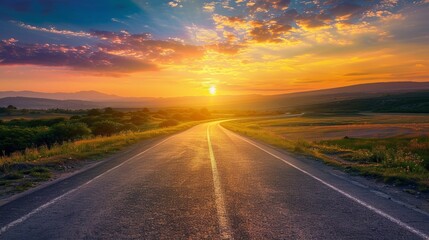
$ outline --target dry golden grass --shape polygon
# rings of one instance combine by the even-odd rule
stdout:
[[[80,140],[73,142],[67,142],[62,144],[58,144],[48,148],[45,146],[38,148],[32,148],[26,149],[24,153],[16,152],[10,156],[0,157],[0,170],[7,172],[9,168],[15,164],[25,164],[38,165],[49,164],[69,159],[78,160],[102,155],[116,151],[124,147],[142,140],[158,136],[168,135],[192,127],[200,122],[190,122],[177,125],[172,127],[160,128],[139,132],[123,132],[123,133],[107,137],[95,137],[88,139]]]
[[[429,117],[420,115],[398,115],[394,117],[381,115],[373,116],[316,116],[289,118],[243,120],[222,123],[223,126],[229,129],[286,150],[315,157],[338,167],[383,179],[387,182],[393,182],[397,184],[416,184],[422,190],[429,190],[429,132],[422,131],[421,127],[429,125]],[[332,138],[333,129],[354,129],[359,132],[366,128],[367,132],[370,128],[372,132],[371,138],[344,138],[344,133]],[[410,129],[408,136],[397,129],[401,127]],[[389,134],[389,138],[379,138],[380,132]]]
[[[60,144],[55,145],[49,148],[45,146],[27,149],[23,152],[16,152],[6,157],[0,157],[0,197],[8,196],[14,193],[23,191],[34,186],[39,182],[45,181],[51,179],[58,170],[64,171],[63,166],[65,165],[81,167],[89,160],[99,159],[108,154],[113,153],[139,141],[155,137],[168,135],[185,130],[200,123],[196,121],[179,124],[172,127],[158,128],[137,132],[125,132],[107,137],[97,137]]]

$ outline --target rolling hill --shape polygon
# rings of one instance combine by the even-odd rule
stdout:
[[[192,96],[165,98],[147,98],[123,97],[92,91],[87,91],[72,93],[45,93],[25,91],[5,92],[0,92],[0,108],[11,104],[19,108],[38,109],[56,108],[75,109],[82,109],[108,107],[121,108],[139,108],[148,107],[152,108],[173,107],[206,107],[217,110],[275,110],[280,109],[286,111],[300,108],[304,109],[304,106],[321,106],[326,103],[337,103],[345,104],[345,101],[357,99],[374,99],[372,100],[389,95],[393,95],[418,92],[427,90],[429,92],[429,82],[395,82],[391,83],[377,83],[363,84],[322,90],[275,95],[253,95],[215,96]],[[409,95],[402,95],[403,98]]]
[[[88,109],[95,108],[104,107],[104,105],[98,103],[86,101],[74,100],[61,100],[47,99],[39,98],[17,97],[7,97],[0,99],[0,107],[5,107],[9,105],[12,105],[20,109],[55,109],[57,108],[74,110],[81,109]]]
[[[296,109],[296,110],[307,112],[361,112],[367,111],[374,112],[385,112],[408,113],[429,113],[429,91],[423,91],[421,92],[415,92],[387,95],[379,97],[358,99],[347,100],[304,106]]]

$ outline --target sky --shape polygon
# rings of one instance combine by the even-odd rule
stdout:
[[[92,90],[124,96],[162,97],[208,95],[216,92],[221,95],[256,94],[274,94],[304,91],[375,82],[412,81],[429,81],[429,0],[224,0],[218,1],[190,0],[0,0],[0,91],[13,90],[26,90],[46,92],[70,92]]]

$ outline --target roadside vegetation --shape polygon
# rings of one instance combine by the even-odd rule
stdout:
[[[110,108],[81,111],[79,115],[71,115],[66,118],[15,119],[7,121],[0,121],[0,196],[27,189],[39,182],[48,180],[58,173],[71,171],[76,168],[80,167],[88,161],[101,158],[139,141],[159,136],[167,135],[184,130],[212,117],[210,112],[205,109],[178,109],[160,110],[152,112],[147,109],[143,109],[135,111],[120,111]]]
[[[294,153],[302,154],[313,157],[350,172],[373,177],[397,185],[408,185],[415,186],[417,191],[429,191],[429,131],[425,127],[429,121],[428,116],[416,115],[357,115],[313,115],[290,118],[285,118],[242,120],[221,123],[228,129]],[[400,131],[394,132],[407,124],[412,124],[414,128],[404,134]],[[360,137],[353,137],[354,133],[358,135],[367,130],[364,138]],[[390,137],[379,137],[386,135]]]

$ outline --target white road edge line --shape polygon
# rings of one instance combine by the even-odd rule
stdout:
[[[33,215],[39,212],[60,200],[70,194],[89,184],[95,180],[116,169],[128,162],[138,157],[152,149],[158,146],[175,136],[172,136],[143,151],[130,158],[118,165],[110,169],[95,177],[81,185],[63,194],[44,204],[35,209],[22,217],[4,226],[0,229],[0,236],[4,233],[9,229],[25,221],[31,217]]]
[[[273,157],[278,159],[289,165],[294,168],[303,173],[318,181],[326,186],[348,198],[361,205],[381,216],[402,227],[424,239],[429,239],[429,236],[419,230],[412,227],[398,219],[393,217],[379,209],[361,200],[342,190],[317,177],[295,165],[291,163],[279,156],[266,150],[265,149],[250,141],[231,131],[230,131],[219,125],[218,126],[224,131],[226,130],[236,136],[240,139],[261,150],[265,152]]]
[[[233,239],[233,237],[230,224],[229,223],[228,217],[225,205],[223,193],[221,185],[217,168],[216,159],[215,159],[211,141],[210,136],[210,125],[208,125],[207,130],[207,139],[209,150],[209,154],[210,158],[213,177],[214,190],[215,194],[215,205],[216,205],[218,221],[221,239]]]

